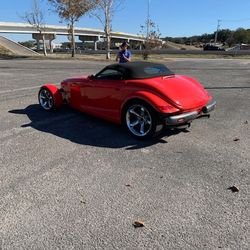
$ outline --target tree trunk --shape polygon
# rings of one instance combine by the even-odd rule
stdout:
[[[106,59],[109,60],[111,59],[111,54],[110,50],[111,46],[111,41],[110,32],[106,32],[106,44],[107,42],[106,47]]]
[[[111,59],[111,55],[110,51],[111,45],[111,38],[110,34],[111,30],[110,25],[110,11],[109,7],[111,6],[106,5],[105,8],[105,28],[106,44],[106,59],[109,60]]]
[[[47,56],[46,43],[45,39],[45,35],[43,34],[42,33],[43,46],[43,50],[44,56]]]
[[[71,26],[71,34],[72,48],[72,57],[75,57],[76,48],[75,47],[75,35],[74,28],[74,24],[72,21]]]

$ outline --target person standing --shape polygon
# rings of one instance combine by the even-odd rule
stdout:
[[[128,44],[127,42],[123,42],[120,48],[122,49],[118,52],[116,59],[116,61],[118,61],[120,63],[126,63],[131,61],[131,57],[132,55],[130,51],[128,49]]]

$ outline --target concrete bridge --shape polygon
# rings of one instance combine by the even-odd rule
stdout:
[[[19,34],[31,34],[33,38],[40,42],[41,38],[40,32],[36,28],[36,27],[27,23],[0,22],[0,33]],[[105,37],[105,34],[103,30],[86,28],[82,28],[76,27],[75,30],[75,36],[78,36],[80,41],[87,42],[93,42],[95,50],[97,49],[97,44],[101,39]],[[117,43],[125,41],[129,42],[132,46],[134,45],[141,46],[145,42],[146,38],[142,36],[138,35],[120,32],[111,32],[111,43]],[[45,34],[45,38],[51,42],[56,38],[56,35],[63,35],[68,36],[69,27],[65,26],[45,25],[43,28],[43,34]]]

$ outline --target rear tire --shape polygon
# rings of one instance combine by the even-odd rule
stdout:
[[[45,110],[47,111],[51,111],[55,109],[55,98],[52,92],[48,89],[44,87],[42,87],[39,92],[38,94],[38,98],[40,106]]]
[[[131,135],[136,138],[141,140],[148,139],[153,137],[156,131],[157,121],[156,111],[148,104],[140,100],[129,103],[125,108],[123,114],[123,122],[126,128],[130,134]]]

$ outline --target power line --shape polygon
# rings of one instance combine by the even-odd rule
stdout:
[[[148,0],[147,5],[147,41],[149,38],[149,29],[150,15],[150,2],[152,1]]]
[[[246,18],[242,19],[223,19],[219,21],[226,22],[239,22],[250,21],[250,18]]]

